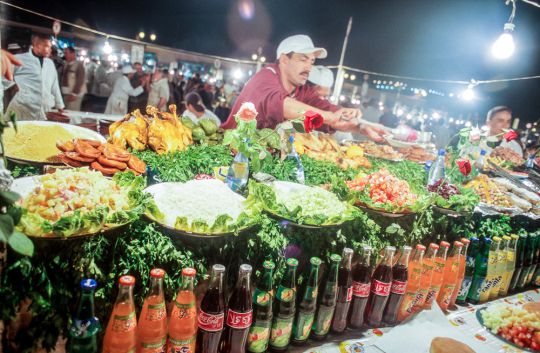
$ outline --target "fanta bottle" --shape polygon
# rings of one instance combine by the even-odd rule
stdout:
[[[413,313],[414,305],[417,293],[420,287],[422,270],[423,259],[426,248],[419,243],[415,248],[412,258],[409,263],[408,270],[408,280],[404,298],[398,311],[398,322],[401,322]]]
[[[455,288],[456,288],[460,264],[460,258],[463,245],[460,241],[454,241],[452,251],[446,262],[443,274],[443,283],[441,289],[437,298],[437,302],[442,310],[447,310],[449,304]]]
[[[127,275],[119,278],[119,292],[111,315],[107,327],[103,344],[103,353],[130,353],[136,350],[137,339],[136,331],[137,329],[137,324],[134,301],[133,300],[133,288],[135,284],[135,277]]]
[[[468,249],[470,242],[470,240],[466,238],[461,238],[461,242],[463,246],[459,259],[459,263],[458,276],[455,289],[454,290],[450,301],[449,308],[454,307],[462,285],[465,276],[466,262],[466,258]]]
[[[150,271],[150,291],[144,302],[138,323],[138,344],[137,353],[144,353],[163,352],[166,344],[167,332],[167,314],[165,305],[165,301],[163,289],[163,283],[165,271],[161,269],[155,268]]]
[[[508,243],[510,239],[508,236],[504,236],[502,239],[498,237],[494,237],[494,241],[496,241],[495,238],[499,239],[499,248],[497,252],[497,261],[495,270],[496,276],[492,287],[490,293],[489,299],[492,300],[498,297],[504,277],[506,273],[506,263],[507,251]]]
[[[433,274],[431,283],[427,297],[425,302],[423,308],[427,310],[430,310],[433,302],[438,296],[440,290],[443,283],[443,277],[447,254],[450,244],[445,241],[441,241],[439,250],[436,257],[435,257]]]
[[[421,275],[420,286],[417,292],[416,297],[414,304],[414,313],[422,310],[428,295],[433,275],[434,269],[435,258],[439,248],[439,244],[431,243],[428,248],[427,252],[424,256],[422,263],[422,271]]]
[[[197,317],[196,298],[194,292],[194,278],[196,274],[196,270],[192,268],[184,268],[182,271],[182,282],[181,287],[176,297],[169,322],[169,339],[167,345],[167,353],[195,353],[197,328]]]

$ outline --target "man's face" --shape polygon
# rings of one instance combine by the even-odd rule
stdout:
[[[503,129],[510,129],[512,117],[511,113],[507,111],[503,111],[495,113],[487,123],[490,129],[490,136],[501,134],[504,132]]]
[[[141,74],[143,70],[142,71],[142,66],[141,64],[137,64],[134,66],[134,70],[135,69],[137,73]]]
[[[330,95],[330,88],[328,87],[318,86],[317,84],[316,89],[316,91],[320,99],[322,99],[327,100]]]
[[[69,50],[65,50],[64,55],[66,60],[68,61],[72,61],[76,59],[76,57],[75,53]]]
[[[32,43],[34,53],[39,56],[45,57],[49,57],[51,54],[52,44],[50,40],[46,39],[36,39],[38,40],[34,40],[33,45]]]
[[[291,57],[284,55],[282,56],[280,68],[285,75],[288,81],[297,87],[304,85],[307,81],[310,72],[315,61],[315,56],[313,53],[309,54],[292,53]]]

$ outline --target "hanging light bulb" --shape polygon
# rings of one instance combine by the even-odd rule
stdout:
[[[515,46],[512,33],[515,27],[514,23],[506,23],[504,26],[504,31],[493,44],[491,50],[494,57],[498,59],[506,59],[510,57],[513,53],[515,49]]]
[[[108,40],[109,39],[107,39],[104,44],[103,48],[103,52],[106,54],[111,54],[112,52],[112,48]]]
[[[470,101],[474,99],[475,98],[475,94],[473,90],[473,85],[471,84],[469,84],[466,90],[462,93],[461,98],[466,101]]]

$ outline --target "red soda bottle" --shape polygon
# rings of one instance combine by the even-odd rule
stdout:
[[[443,282],[443,277],[447,254],[450,244],[445,241],[441,241],[439,250],[436,257],[435,257],[433,274],[427,297],[425,302],[423,308],[430,311],[433,301],[437,298]]]
[[[446,262],[443,275],[443,283],[441,289],[437,298],[437,302],[442,310],[447,310],[449,304],[457,282],[458,278],[460,263],[460,257],[463,244],[458,241],[454,241],[452,251]]]
[[[351,266],[353,251],[351,248],[344,248],[343,250],[341,263],[338,272],[338,290],[336,306],[332,324],[332,331],[336,333],[342,333],[346,329],[347,323],[347,318],[352,298],[352,289]]]
[[[401,322],[413,313],[415,303],[418,290],[419,290],[421,282],[422,269],[424,254],[426,249],[424,245],[417,244],[413,256],[409,264],[407,286],[404,298],[400,306],[398,313],[398,322]]]
[[[366,245],[367,246],[363,246],[363,251],[361,260],[354,266],[352,271],[353,289],[353,297],[349,314],[349,327],[355,329],[361,328],[364,322],[364,313],[370,292],[372,268],[371,267],[370,260],[372,248]]]
[[[373,274],[371,282],[371,294],[366,305],[365,320],[368,325],[372,327],[376,327],[380,326],[384,310],[390,293],[392,278],[392,266],[394,254],[396,250],[395,247],[387,246],[384,253],[384,257],[381,263],[376,268]]]
[[[252,323],[252,297],[250,283],[250,278],[252,270],[251,266],[243,263],[240,267],[237,283],[229,300],[225,329],[222,336],[222,341],[220,353],[244,353],[246,345],[249,329]]]
[[[167,353],[195,353],[197,328],[197,317],[196,298],[194,292],[194,278],[196,274],[196,270],[192,268],[184,268],[182,271],[182,284],[174,302],[169,321],[169,339],[167,345]]]
[[[413,312],[418,312],[422,310],[428,295],[432,280],[434,270],[435,262],[435,258],[439,248],[439,245],[435,243],[430,243],[428,250],[423,259],[422,266],[422,271],[421,275],[420,286],[417,292],[416,298],[414,303]]]
[[[196,352],[217,353],[224,324],[224,309],[223,276],[226,268],[223,265],[217,264],[212,267],[211,279],[208,289],[203,298],[197,320],[198,324],[198,331],[196,341]]]
[[[136,332],[137,328],[137,324],[134,301],[133,300],[133,288],[135,284],[135,277],[127,275],[119,278],[119,292],[111,315],[107,327],[103,344],[103,353],[126,353],[135,351],[137,340]]]
[[[404,246],[400,257],[397,263],[392,267],[392,281],[390,293],[383,317],[384,322],[389,325],[394,325],[397,323],[398,311],[403,300],[407,286],[408,276],[408,266],[410,254],[413,249],[409,246]]]
[[[470,240],[466,238],[462,238],[460,242],[464,245],[460,255],[458,274],[458,278],[456,284],[456,286],[451,297],[449,307],[454,307],[462,285],[465,276],[466,262],[466,258],[468,249],[470,242]]]
[[[166,343],[167,333],[167,315],[163,290],[163,279],[165,275],[165,271],[159,268],[155,268],[150,271],[150,292],[144,301],[142,310],[139,318],[137,331],[138,341],[137,353],[143,353],[164,352]]]

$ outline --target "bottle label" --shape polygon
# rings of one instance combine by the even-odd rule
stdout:
[[[195,318],[197,313],[195,305],[195,301],[187,304],[181,304],[175,301],[174,306],[171,313],[171,318],[182,319],[190,319]]]
[[[167,317],[166,311],[165,302],[164,302],[156,304],[148,305],[148,309],[146,315],[146,320],[151,321],[159,321]]]
[[[353,289],[352,286],[347,288],[347,294],[346,301],[349,302],[352,300],[353,293]]]
[[[271,300],[271,294],[268,292],[262,291],[258,289],[257,288],[254,294],[254,304],[260,306],[264,306],[262,307],[268,306]]]
[[[251,325],[247,339],[247,351],[255,353],[261,353],[267,351],[268,343],[270,336],[271,320],[267,320],[263,321],[258,319],[252,327]]]
[[[417,298],[417,293],[415,292],[406,292],[402,303],[399,310],[398,317],[402,320],[407,317],[411,314],[413,313],[413,309]]]
[[[475,301],[479,301],[480,299],[480,295],[484,286],[484,283],[486,279],[485,277],[475,277],[472,281],[472,283],[470,289],[468,293],[468,298]]]
[[[201,310],[198,316],[198,327],[203,330],[214,332],[220,331],[223,329],[224,319],[224,312],[216,315],[208,314]]]
[[[316,299],[317,297],[318,292],[317,287],[315,287],[307,286],[306,288],[305,299],[307,300]]]
[[[353,295],[357,297],[363,297],[361,298],[367,297],[369,296],[370,288],[370,283],[362,283],[353,281],[353,288],[352,286],[353,291]]]
[[[252,310],[249,311],[244,313],[237,312],[230,309],[229,308],[227,315],[227,325],[231,327],[232,328],[239,329],[243,329],[248,328],[251,326],[252,322]]]
[[[115,315],[113,319],[112,330],[114,332],[128,332],[136,329],[136,318],[135,311],[134,311],[130,313],[131,314],[121,316],[117,315]]]
[[[314,317],[314,313],[310,313],[300,312],[298,316],[298,319],[293,326],[293,339],[299,341],[303,341],[307,339],[311,331],[313,323]]]
[[[404,294],[406,290],[407,283],[405,280],[405,282],[394,280],[391,285],[391,292],[398,295],[402,295]]]
[[[196,338],[196,336],[194,336],[189,339],[185,340],[176,340],[170,337],[167,345],[167,349],[166,352],[169,353],[195,353],[194,350],[194,345]]]
[[[335,306],[329,306],[321,305],[318,310],[316,319],[313,325],[313,330],[315,334],[319,336],[323,336],[327,334],[330,328],[335,309]]]
[[[377,295],[382,296],[389,296],[391,287],[391,283],[387,283],[376,280],[373,280],[372,283],[371,288],[371,292],[372,292]]]
[[[93,318],[82,320],[73,319],[72,324],[69,329],[69,333],[71,337],[80,338],[87,338],[96,335],[100,328],[99,321],[97,317],[91,317]]]
[[[471,287],[472,282],[472,278],[470,277],[465,277],[462,282],[459,292],[458,297],[459,300],[465,300],[468,293]]]
[[[141,353],[165,353],[166,349],[166,337],[167,336],[163,337],[161,341],[148,343],[150,342],[141,342]]]
[[[290,316],[292,317],[286,318],[277,318],[273,321],[271,331],[270,345],[275,347],[282,348],[288,346],[291,337],[293,321],[294,317]]]
[[[448,285],[444,285],[441,290],[442,294],[442,302],[441,300],[442,306],[447,307],[450,303],[453,292],[455,288],[455,285],[451,284],[446,284]]]
[[[289,302],[293,300],[295,296],[295,293],[293,289],[280,286],[278,289],[277,293],[277,297],[279,301],[280,300],[284,302]]]
[[[440,286],[431,286],[429,289],[424,306],[427,307],[431,307],[432,304],[434,300],[437,296],[440,290]]]

